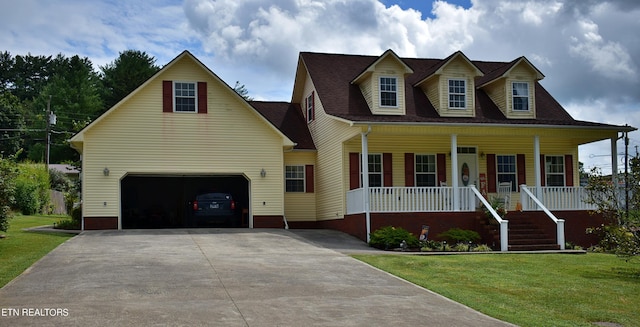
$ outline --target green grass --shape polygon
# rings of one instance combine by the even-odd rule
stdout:
[[[358,259],[496,318],[522,326],[593,326],[592,322],[610,322],[628,326],[640,326],[640,265],[638,261],[627,262],[613,255],[590,253],[586,255],[552,254],[500,254],[433,256],[381,255],[353,255]]]
[[[10,220],[9,224],[9,228],[6,233],[0,232],[0,234],[6,235],[6,238],[0,240],[0,287],[2,287],[19,275],[34,263],[59,245],[73,236],[72,234],[31,232],[23,231],[23,229],[33,227],[45,225],[51,225],[66,216],[18,216]]]

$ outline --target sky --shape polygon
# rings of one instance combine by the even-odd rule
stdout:
[[[0,51],[8,51],[13,55],[77,55],[91,59],[96,70],[117,58],[120,52],[130,49],[143,51],[156,58],[157,65],[163,65],[187,49],[232,87],[238,81],[246,87],[250,96],[257,100],[290,101],[299,51],[304,51],[372,55],[380,55],[389,48],[402,57],[444,58],[459,50],[472,60],[509,61],[525,55],[545,76],[541,83],[575,119],[640,127],[640,1],[634,0],[275,0],[121,0],[0,0]],[[609,140],[579,147],[579,159],[587,169],[598,166],[605,173],[612,171]],[[640,144],[640,132],[631,132],[629,152],[633,155]],[[622,171],[624,157],[619,154],[617,164]],[[618,141],[618,153],[624,153],[624,142]]]

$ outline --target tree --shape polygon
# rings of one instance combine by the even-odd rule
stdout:
[[[31,123],[36,129],[45,130],[47,120],[46,109],[50,98],[50,108],[56,117],[56,124],[52,126],[50,154],[50,162],[74,161],[78,159],[78,153],[70,148],[67,141],[75,131],[75,121],[94,119],[102,112],[103,105],[100,95],[100,82],[98,74],[94,71],[91,61],[87,58],[81,58],[76,55],[69,58],[65,57],[60,54],[52,62],[53,75],[33,103],[31,115],[35,120]],[[44,155],[45,137],[44,132],[38,132],[32,135],[35,142],[28,149],[28,158],[34,161],[42,162]]]
[[[106,110],[111,107],[121,100],[157,72],[160,68],[155,65],[155,58],[144,52],[136,50],[127,50],[120,53],[118,57],[113,62],[100,67],[102,73],[103,97]]]
[[[591,233],[600,233],[601,240],[600,244],[605,250],[610,251],[622,257],[629,258],[640,255],[640,157],[637,153],[630,161],[629,174],[622,174],[617,178],[623,183],[616,183],[609,178],[605,177],[598,168],[594,168],[590,174],[587,187],[588,203],[594,204],[597,208],[596,213],[602,214],[607,223],[601,226],[587,230]],[[625,186],[620,188],[620,184]]]
[[[241,85],[239,81],[236,81],[234,88],[233,88],[236,92],[239,95],[247,101],[251,101],[254,99],[253,98],[248,96],[248,91],[243,83]]]
[[[0,154],[11,155],[15,154],[23,145],[23,139],[22,137],[25,126],[24,115],[24,109],[19,99],[10,93],[0,91],[0,127],[3,129],[0,133]]]

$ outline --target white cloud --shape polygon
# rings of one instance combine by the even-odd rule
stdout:
[[[524,55],[547,76],[541,83],[577,119],[640,126],[640,79],[638,75],[640,52],[640,2],[632,0],[584,1],[562,0],[473,0],[469,9],[443,1],[434,1],[430,18],[423,19],[419,12],[394,5],[387,7],[377,0],[185,0],[111,1],[22,0],[4,4],[0,13],[0,44],[13,54],[58,54],[88,56],[97,66],[115,60],[118,52],[128,49],[142,50],[156,57],[162,66],[186,48],[192,52],[229,84],[241,81],[255,99],[288,100],[291,93],[298,52],[309,51],[378,55],[391,48],[401,56],[443,58],[460,49],[471,59],[509,61]]]

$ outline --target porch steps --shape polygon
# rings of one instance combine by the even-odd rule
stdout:
[[[509,251],[531,251],[554,250],[559,250],[560,246],[556,242],[555,235],[550,235],[535,222],[539,218],[523,212],[511,212],[505,217],[509,222]],[[499,227],[493,224],[489,224],[488,218],[480,216],[479,218],[485,221],[485,231],[488,235],[490,240],[499,247],[500,242],[499,231]]]
[[[541,227],[536,222],[536,218],[532,217],[530,214],[518,212],[514,212],[510,216],[506,217],[509,221],[509,251],[524,251],[547,250],[559,250],[560,248],[556,241],[555,235],[550,235]]]

